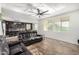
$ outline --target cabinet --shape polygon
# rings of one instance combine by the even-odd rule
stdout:
[[[20,22],[9,21],[5,21],[6,25],[6,35],[11,36],[13,36],[17,35],[18,32],[23,31],[28,31],[32,30],[32,23],[28,23]]]

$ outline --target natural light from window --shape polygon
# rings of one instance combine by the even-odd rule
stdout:
[[[49,20],[45,20],[43,21],[43,25],[44,31],[49,31],[58,32],[62,32],[69,31],[69,17],[64,17],[55,19],[51,20],[53,19]]]

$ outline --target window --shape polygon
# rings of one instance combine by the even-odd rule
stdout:
[[[61,21],[61,31],[68,31],[69,29],[69,21],[68,20],[66,21]]]
[[[48,31],[48,25],[49,25],[47,20],[45,20],[44,22],[43,20],[43,25],[44,31]]]
[[[31,24],[27,24],[26,26],[27,30],[31,30]]]
[[[51,31],[58,32],[69,31],[69,17],[60,17],[56,18],[52,19],[53,18],[46,20],[43,21],[43,25],[44,31]]]
[[[38,25],[39,24],[35,23],[33,25],[33,30],[38,30]]]

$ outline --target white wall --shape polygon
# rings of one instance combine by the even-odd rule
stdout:
[[[3,35],[2,26],[1,22],[2,22],[0,19],[0,35]]]
[[[77,39],[79,39],[79,11],[75,11],[75,12],[64,14],[60,16],[66,15],[70,16],[70,31],[68,32],[59,32],[47,31],[48,32],[43,31],[43,23],[42,25],[43,20],[48,20],[50,18],[43,19],[40,21],[39,20],[39,25],[38,29],[39,27],[38,33],[41,34],[45,35],[47,37],[60,40],[71,43],[75,44],[79,44],[77,43]],[[53,17],[49,17],[51,18]]]
[[[9,9],[3,8],[2,9],[2,14],[4,19],[7,20],[14,21],[23,22],[36,23],[37,23],[37,19],[33,17],[26,14],[20,13]]]

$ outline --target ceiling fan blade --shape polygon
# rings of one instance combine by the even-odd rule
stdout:
[[[27,12],[36,14],[38,13],[32,12],[34,11],[29,11]]]
[[[40,9],[37,8],[38,15],[40,13]]]
[[[38,9],[34,6],[32,5],[34,4],[28,3],[26,5],[25,3],[26,9],[23,11],[27,11],[29,9]]]
[[[41,15],[47,12],[48,12],[48,10],[43,12],[42,11]]]
[[[30,9],[38,9],[34,6],[33,5],[33,4],[29,3],[27,4]]]

